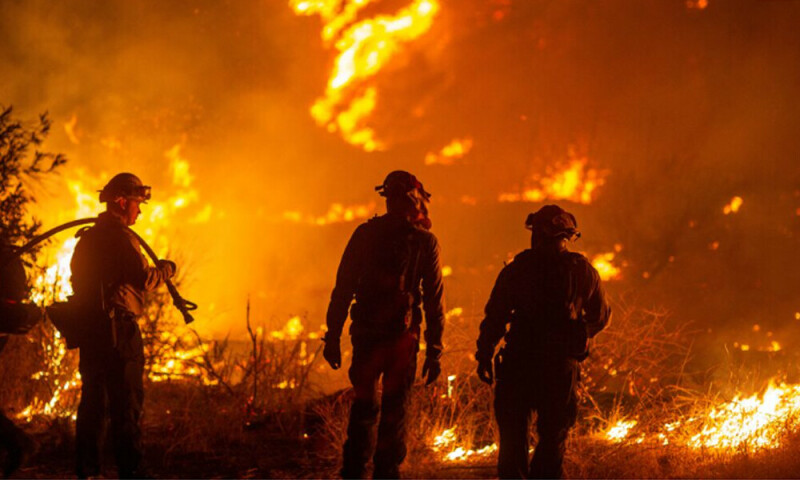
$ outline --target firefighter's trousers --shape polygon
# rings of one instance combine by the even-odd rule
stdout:
[[[577,415],[577,388],[580,372],[579,363],[573,359],[540,358],[533,361],[517,361],[507,360],[498,366],[494,405],[500,436],[498,463],[498,474],[500,478],[563,478],[563,460],[568,432],[575,422]],[[529,424],[533,412],[537,413],[536,424],[538,439],[533,456],[529,464]]]
[[[77,451],[77,473],[79,477],[95,476],[101,473],[101,449],[107,410],[109,415],[114,454],[120,478],[134,478],[140,474],[142,453],[140,419],[142,411],[144,395],[143,382],[144,360],[141,337],[134,320],[117,321],[118,331],[118,344],[116,348],[109,346],[81,346],[79,369],[82,381],[81,398],[77,415],[76,435]]]
[[[418,339],[413,333],[409,332],[398,337],[386,339],[353,337],[353,358],[349,374],[354,390],[355,396],[351,409],[343,455],[342,478],[365,478],[367,461],[372,457],[374,466],[373,478],[399,478],[399,467],[406,455],[406,409],[416,370],[416,355],[418,348]],[[377,388],[382,380],[382,393],[379,401]],[[375,426],[380,416],[380,420],[376,434]]]

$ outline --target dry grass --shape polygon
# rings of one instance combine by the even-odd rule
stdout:
[[[315,367],[320,361],[320,340],[305,338],[275,340],[246,319],[250,341],[238,344],[226,341],[207,342],[195,334],[162,337],[163,324],[146,324],[142,327],[148,342],[148,358],[154,363],[177,352],[204,346],[187,364],[202,371],[202,375],[172,378],[147,385],[145,425],[148,460],[153,471],[163,476],[190,477],[333,477],[338,470],[352,394],[346,390],[323,396],[315,382]],[[783,446],[772,451],[743,450],[722,455],[674,445],[611,443],[599,433],[621,418],[637,418],[644,430],[654,430],[668,419],[688,418],[729,397],[733,390],[763,386],[763,378],[734,355],[716,369],[716,379],[744,379],[732,388],[719,388],[712,382],[702,383],[708,373],[691,371],[687,325],[672,327],[664,312],[653,312],[618,303],[613,326],[596,340],[592,356],[584,365],[584,384],[580,423],[570,436],[566,472],[573,478],[660,478],[793,476],[800,461],[791,452],[800,445],[797,433],[787,432]],[[451,462],[444,457],[455,448],[476,449],[496,442],[497,434],[491,406],[493,391],[474,376],[474,328],[477,318],[451,317],[441,380],[426,388],[420,378],[414,388],[409,409],[409,454],[403,472],[412,478],[482,478],[494,475],[495,453],[473,456],[463,461]],[[47,358],[48,326],[42,325],[29,339],[15,338],[0,366],[0,379],[5,380],[0,396],[6,404],[23,406],[35,395],[46,395],[48,383],[56,378],[56,372],[33,383],[28,376]],[[68,474],[72,451],[70,423],[52,419],[36,433],[45,446],[38,460],[46,465],[24,471],[26,476],[44,477]],[[447,428],[456,436],[452,444],[436,449],[433,440]],[[150,319],[166,313],[155,308]],[[771,364],[762,371],[774,370]]]

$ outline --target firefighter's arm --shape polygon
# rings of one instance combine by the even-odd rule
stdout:
[[[122,262],[122,268],[123,274],[127,282],[139,289],[146,291],[152,291],[156,289],[174,274],[174,271],[162,265],[154,266],[150,266],[146,258],[141,251],[141,248],[137,240],[129,234],[122,232],[125,240],[121,242],[120,249],[120,258]]]
[[[477,342],[476,359],[480,362],[491,362],[496,346],[506,333],[506,326],[510,321],[513,308],[511,291],[512,283],[510,279],[511,274],[510,266],[506,266],[499,274],[486,306],[484,319],[480,325],[480,333]]]
[[[594,267],[588,264],[589,294],[584,305],[584,321],[586,326],[588,337],[592,338],[605,328],[609,324],[611,317],[611,310],[606,300],[604,291],[602,287],[600,276]]]
[[[441,249],[435,237],[431,235],[431,239],[422,271],[422,295],[426,326],[424,334],[426,345],[426,354],[428,358],[439,359],[443,349],[442,339],[444,324],[443,280],[440,256]]]
[[[359,256],[363,242],[363,230],[360,226],[353,234],[348,243],[343,254],[337,273],[335,286],[332,292],[326,318],[327,331],[326,338],[337,341],[341,336],[355,292],[359,276]]]

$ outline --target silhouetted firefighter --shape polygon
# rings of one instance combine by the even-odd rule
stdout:
[[[341,366],[340,336],[350,308],[353,355],[349,376],[354,388],[355,398],[351,408],[341,474],[343,478],[364,478],[369,458],[373,457],[373,478],[399,478],[399,467],[406,455],[406,406],[415,376],[423,307],[426,321],[425,338],[427,349],[422,374],[430,385],[439,376],[443,326],[443,290],[439,247],[436,237],[428,231],[431,226],[426,205],[431,196],[413,175],[403,171],[393,171],[376,190],[386,198],[387,214],[372,219],[356,228],[344,252],[328,310],[324,357],[335,370]],[[378,401],[378,385],[382,375],[382,398]],[[376,445],[375,428],[380,413]]]
[[[107,204],[106,211],[98,216],[95,225],[80,232],[71,262],[73,294],[70,303],[80,321],[66,337],[68,342],[80,348],[81,399],[77,416],[77,475],[81,478],[100,474],[100,447],[107,403],[111,422],[111,430],[118,473],[121,478],[141,477],[141,432],[139,423],[143,401],[143,375],[144,359],[142,338],[136,319],[143,313],[145,292],[153,290],[175,274],[176,265],[168,260],[160,260],[155,268],[150,266],[141,251],[139,241],[125,228],[135,223],[140,213],[140,204],[150,199],[150,187],[144,186],[139,178],[129,173],[121,173],[112,178],[100,193],[100,201]]]
[[[598,273],[584,256],[567,251],[567,241],[580,236],[574,216],[555,205],[547,205],[527,217],[526,225],[532,232],[532,248],[521,252],[499,275],[486,307],[477,344],[478,376],[486,383],[492,384],[495,366],[497,379],[494,404],[500,435],[498,473],[500,478],[561,478],[566,437],[577,418],[577,386],[580,375],[580,362],[588,356],[588,340],[602,330],[610,320],[610,309],[605,300]],[[533,410],[537,413],[537,430],[539,439],[529,466],[528,461],[528,426]],[[504,336],[506,344],[493,360],[495,347]]]
[[[6,334],[23,334],[28,332],[42,317],[41,311],[34,305],[23,303],[29,293],[26,274],[22,261],[19,256],[15,255],[5,236],[0,236],[0,351],[4,349],[7,339]],[[6,451],[5,460],[2,466],[4,476],[8,477],[21,466],[24,460],[34,453],[36,449],[36,443],[0,411],[0,446]]]

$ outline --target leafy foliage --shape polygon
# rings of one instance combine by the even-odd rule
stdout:
[[[29,216],[28,206],[36,200],[30,186],[30,182],[39,180],[42,175],[51,173],[66,162],[64,154],[44,152],[39,149],[49,133],[51,122],[46,113],[41,114],[35,124],[26,124],[12,116],[14,110],[10,107],[1,107],[0,120],[0,237],[14,244],[25,241],[33,237],[41,226],[41,222]]]

